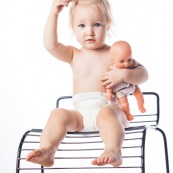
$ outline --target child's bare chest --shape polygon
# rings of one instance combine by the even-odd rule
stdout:
[[[95,56],[91,57],[84,57],[78,58],[73,62],[73,66],[72,67],[74,75],[80,77],[89,77],[87,76],[94,77],[99,77],[103,75],[108,69],[108,68],[111,64],[109,57],[107,57],[99,56],[101,57]]]

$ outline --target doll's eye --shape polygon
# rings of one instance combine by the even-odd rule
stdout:
[[[131,62],[132,61],[131,57],[129,60],[128,58],[128,62]]]

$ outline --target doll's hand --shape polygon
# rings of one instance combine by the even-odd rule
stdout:
[[[124,69],[118,69],[118,68],[114,66],[110,66],[109,68],[110,70],[108,71],[102,76],[101,81],[103,86],[107,88],[111,88],[116,85],[124,81]]]

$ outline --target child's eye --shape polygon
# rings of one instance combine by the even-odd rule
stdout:
[[[95,23],[94,26],[97,27],[101,26],[101,24],[99,23]]]
[[[84,24],[80,24],[79,27],[84,28],[86,26]]]

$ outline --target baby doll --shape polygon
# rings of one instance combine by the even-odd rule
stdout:
[[[127,96],[128,95],[132,93],[136,97],[138,105],[139,110],[143,113],[146,111],[144,107],[144,99],[141,91],[138,85],[128,84],[123,82],[123,83],[120,84],[116,86],[111,89],[107,89],[106,91],[107,97],[108,99],[112,99],[114,93],[116,95],[117,99],[126,115],[128,120],[130,121],[134,119],[132,115],[130,114],[130,110],[128,101]],[[132,53],[130,45],[127,42],[123,41],[118,41],[113,44],[110,49],[110,57],[116,67],[121,69],[124,68],[130,69],[135,68],[140,65],[139,63],[132,58]]]

